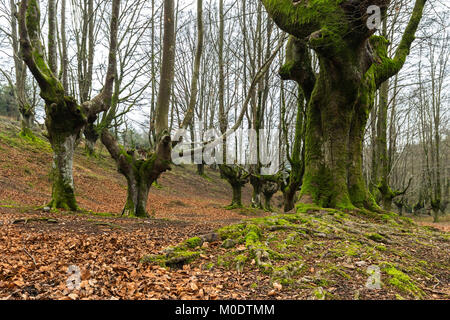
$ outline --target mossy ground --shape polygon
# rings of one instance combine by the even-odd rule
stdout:
[[[195,249],[195,257],[186,261],[207,270],[227,271],[250,274],[267,280],[264,285],[253,283],[254,290],[269,290],[270,286],[282,287],[280,294],[285,294],[291,298],[294,293],[301,299],[407,299],[450,298],[448,289],[450,276],[450,245],[449,234],[434,229],[418,226],[409,219],[400,217],[392,213],[377,214],[368,212],[335,210],[303,205],[298,205],[297,214],[273,216],[246,220],[217,230],[217,235],[220,240],[205,246],[199,238],[193,238],[182,243],[175,251],[181,254],[190,253]],[[371,289],[366,286],[371,279],[372,270],[380,270],[379,288]],[[160,261],[170,256],[153,256],[153,262],[166,265]]]
[[[194,237],[185,241],[181,244],[175,247],[169,247],[164,250],[163,254],[150,255],[146,256],[141,259],[141,263],[146,264],[157,264],[164,267],[179,268],[186,264],[188,264],[193,261],[200,256],[200,252],[194,250],[199,248],[203,243],[202,239],[198,237]]]

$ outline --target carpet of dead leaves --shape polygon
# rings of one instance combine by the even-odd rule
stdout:
[[[158,266],[142,265],[139,261],[144,255],[160,253],[162,249],[194,236],[206,234],[218,228],[247,218],[242,212],[225,210],[224,206],[230,202],[231,191],[226,183],[219,178],[219,172],[207,169],[208,178],[197,176],[193,167],[175,167],[173,171],[164,174],[158,182],[160,186],[151,189],[147,210],[153,215],[154,219],[136,219],[119,217],[126,198],[126,181],[117,171],[114,164],[102,149],[98,158],[86,158],[81,147],[77,150],[74,166],[74,175],[79,206],[94,213],[56,213],[44,212],[41,208],[50,200],[51,190],[49,172],[52,156],[50,151],[17,140],[5,141],[0,138],[0,299],[229,299],[299,299],[308,297],[298,292],[285,291],[270,282],[270,278],[254,270],[243,272],[218,268],[208,270],[203,266],[216,259],[221,252],[220,243],[204,243],[204,252],[197,263],[179,270],[167,269]],[[79,290],[69,290],[67,283],[69,276],[68,269],[71,265],[80,268],[81,281]],[[0,132],[15,138],[16,125],[6,125],[0,121]],[[243,193],[243,201],[249,204],[251,191],[248,186]],[[265,212],[253,212],[253,215],[264,216]],[[347,298],[352,299],[354,294],[350,291]],[[280,201],[279,197],[274,200],[276,206]]]
[[[251,297],[252,293],[245,285],[252,282],[251,276],[231,272],[209,271],[187,266],[180,270],[169,270],[156,266],[144,266],[138,262],[145,254],[158,253],[162,248],[176,244],[192,235],[210,232],[219,225],[202,221],[188,222],[149,219],[145,220],[96,217],[81,215],[46,214],[45,217],[53,220],[31,221],[32,217],[42,217],[43,213],[28,211],[18,214],[14,209],[0,208],[0,298],[5,299],[189,299],[226,299]],[[69,290],[66,283],[69,276],[67,268],[72,265],[79,266],[81,273],[81,290]],[[28,218],[28,222],[22,222],[19,218]]]

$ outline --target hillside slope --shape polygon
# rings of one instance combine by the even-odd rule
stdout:
[[[4,118],[0,118],[0,204],[16,206],[44,206],[49,202],[51,194],[51,185],[49,176],[52,160],[52,154],[49,144],[45,142],[43,137],[36,142],[25,140],[18,136],[20,129],[17,123]],[[158,218],[164,218],[184,220],[195,220],[201,217],[205,219],[221,219],[224,214],[230,219],[238,220],[242,216],[222,209],[231,202],[231,189],[227,183],[219,177],[219,172],[206,168],[206,177],[201,177],[197,175],[193,166],[186,166],[180,167],[174,166],[172,170],[162,175],[158,182],[160,186],[151,188],[148,204],[148,211]],[[100,146],[98,158],[89,158],[85,156],[82,145],[76,149],[74,164],[74,176],[77,200],[82,209],[98,212],[120,214],[126,199],[126,179],[116,171],[116,165],[107,153],[106,149]],[[243,191],[243,203],[250,203],[251,192],[248,186]]]

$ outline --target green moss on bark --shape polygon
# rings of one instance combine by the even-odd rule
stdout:
[[[58,177],[59,174],[57,172],[53,172],[53,178],[54,180],[52,190],[52,199],[48,206],[54,209],[62,209],[68,211],[77,211],[79,208],[77,204],[73,187],[69,183],[65,182],[62,178]]]

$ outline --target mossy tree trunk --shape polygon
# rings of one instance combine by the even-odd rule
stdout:
[[[67,96],[63,86],[46,61],[43,46],[40,40],[40,13],[38,0],[23,0],[20,5],[19,18],[19,29],[21,50],[23,59],[36,80],[41,90],[40,94],[45,103],[45,123],[48,133],[48,137],[54,153],[52,173],[53,178],[51,207],[74,211],[78,209],[75,197],[73,174],[73,157],[77,139],[86,123],[87,118],[92,117],[102,111],[106,111],[109,105],[104,101],[111,89],[114,78],[115,53],[117,46],[117,25],[120,1],[113,0],[113,11],[111,23],[110,59],[103,92],[89,102],[79,105],[74,98]],[[52,56],[51,67],[55,69],[55,63]],[[54,37],[50,36],[48,41],[57,41]],[[54,44],[50,44],[49,48],[55,48]],[[54,14],[50,19],[54,18]]]
[[[99,138],[99,134],[95,124],[91,123],[88,122],[88,123],[84,129],[83,134],[84,132],[85,142],[85,151],[88,156],[95,156],[95,147],[96,143]]]
[[[78,207],[75,197],[74,189],[74,182],[72,173],[73,169],[73,160],[75,144],[77,139],[77,135],[72,135],[66,132],[57,134],[53,131],[50,136],[51,146],[54,151],[52,173],[53,184],[52,185],[52,199],[49,206],[53,208],[58,208],[71,211],[76,211]]]
[[[174,7],[174,0],[164,0],[164,21],[163,54],[160,87],[159,87],[154,128],[156,135],[156,143],[155,150],[150,154],[146,160],[138,160],[135,151],[126,151],[123,147],[118,144],[117,140],[109,131],[108,127],[113,119],[113,114],[111,113],[102,120],[100,127],[102,143],[105,145],[113,159],[115,160],[119,171],[126,177],[128,185],[127,192],[127,199],[122,213],[130,216],[143,217],[148,217],[147,206],[148,196],[151,186],[158,178],[161,174],[170,169],[171,159],[171,148],[172,144],[169,132],[168,119],[171,91],[174,78],[175,56],[175,30]],[[116,106],[116,100],[118,97],[116,83],[116,92],[113,96],[112,89],[109,97],[112,104]]]
[[[148,217],[147,206],[148,195],[152,185],[164,171],[170,170],[171,156],[171,141],[170,136],[166,135],[159,141],[156,151],[148,156],[148,160],[138,160],[135,152],[125,151],[116,141],[108,130],[103,130],[101,137],[102,143],[106,146],[109,152],[118,165],[118,171],[126,177],[128,186],[127,191],[127,199],[122,214],[127,216]]]
[[[264,196],[264,210],[268,211],[272,211],[271,200],[273,196],[279,189],[279,184],[276,182],[268,180],[266,180],[263,184],[262,189],[262,193]]]
[[[249,172],[250,180],[256,180],[258,183],[258,189],[260,196],[264,199],[260,199],[260,202],[264,201],[259,207],[255,206],[253,202],[253,207],[266,210],[267,211],[271,211],[272,209],[270,204],[272,196],[279,190],[279,183],[281,178],[280,174],[272,175],[257,175]],[[255,190],[255,186],[253,186],[254,192]],[[252,195],[255,196],[255,194]]]
[[[230,184],[232,187],[233,194],[232,201],[230,205],[230,207],[242,207],[242,186],[240,183],[236,183],[234,184]]]
[[[259,177],[258,175],[251,174],[250,179],[250,185],[251,183],[253,189],[252,194],[252,200],[251,207],[261,209],[263,209],[262,198],[261,200],[262,190],[262,182]],[[255,169],[255,171],[260,169]],[[254,166],[257,167],[259,166]]]
[[[229,208],[237,208],[242,207],[242,188],[249,180],[249,174],[242,169],[236,166],[231,166],[223,164],[219,164],[219,168],[221,173],[221,177],[229,183],[232,188],[233,192],[233,196],[232,201]]]
[[[22,119],[21,123],[22,127],[22,133],[27,134],[25,135],[30,135],[34,136],[33,132],[32,134],[32,129],[34,125],[35,116],[34,113],[34,109],[31,105],[27,104],[24,104],[19,107],[20,114]]]
[[[355,94],[357,90],[355,83],[351,83],[345,74],[351,70],[339,71],[334,64],[321,60],[321,71],[316,84],[316,90],[311,99],[307,115],[306,156],[305,171],[301,193],[301,202],[315,203],[323,207],[351,207],[350,197],[347,182],[348,137],[350,129],[352,114],[351,106],[356,98]],[[346,82],[349,88],[342,88]]]
[[[367,122],[368,115],[373,105],[374,94],[381,84],[401,70],[408,54],[421,18],[426,0],[417,0],[411,17],[395,55],[392,59],[387,56],[387,41],[382,37],[373,36],[376,30],[368,28],[368,19],[367,10],[370,5],[379,5],[384,19],[390,0],[366,1],[331,1],[315,0],[294,3],[290,0],[262,0],[269,14],[280,28],[299,39],[307,39],[307,46],[314,50],[318,57],[320,68],[307,110],[305,171],[300,198],[301,202],[312,203],[325,207],[352,208],[356,207],[376,208],[364,182],[362,171],[362,133]]]

